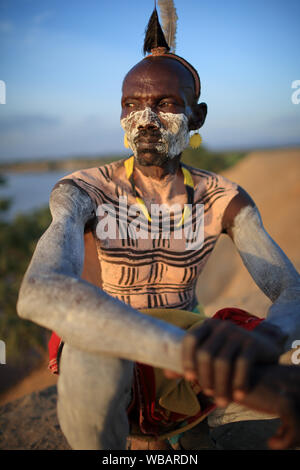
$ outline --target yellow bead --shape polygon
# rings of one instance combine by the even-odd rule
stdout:
[[[127,148],[129,148],[128,139],[127,138],[127,134],[125,134],[124,137],[124,146]]]
[[[202,141],[202,139],[199,133],[196,133],[190,137],[190,139],[189,143],[192,148],[197,148],[201,145]]]

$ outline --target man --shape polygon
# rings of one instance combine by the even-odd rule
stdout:
[[[152,53],[130,70],[123,81],[121,122],[133,153],[131,158],[102,167],[75,172],[57,183],[51,195],[50,207],[53,218],[52,224],[40,240],[21,287],[18,303],[18,314],[56,332],[63,340],[58,387],[58,414],[61,427],[72,447],[78,449],[120,449],[125,447],[126,438],[130,431],[127,412],[133,401],[143,405],[132,413],[145,413],[135,417],[146,437],[148,431],[159,437],[174,435],[185,429],[184,424],[188,420],[190,428],[206,417],[216,407],[207,397],[214,396],[219,406],[225,406],[233,399],[245,399],[253,364],[276,362],[282,351],[290,348],[292,340],[300,336],[299,305],[300,277],[285,255],[265,231],[255,204],[248,194],[236,184],[213,173],[186,167],[180,163],[181,154],[187,143],[189,131],[198,129],[204,124],[207,108],[205,103],[198,104],[200,84],[197,72],[183,59],[169,53],[157,36],[150,48]],[[189,312],[196,311],[195,284],[221,233],[226,233],[231,237],[254,280],[273,303],[267,319],[250,332],[227,321],[212,319],[185,335],[183,330],[201,323],[201,317]],[[202,204],[203,243],[189,245],[197,220],[197,203]],[[164,229],[165,214],[151,211],[154,204],[176,207],[170,218],[170,230],[166,238]],[[155,382],[154,399],[156,408],[146,415],[145,393]],[[156,368],[163,368],[172,381],[171,393],[163,394],[167,387]],[[109,220],[116,220],[114,235],[105,236],[104,225]],[[139,238],[132,207],[140,208],[139,228],[144,235]],[[247,314],[242,320],[246,324],[256,320]],[[185,376],[185,381],[177,381],[174,371]],[[176,401],[179,391],[188,399]],[[159,396],[169,402],[165,408]],[[190,204],[190,211],[184,209],[184,204]],[[156,231],[152,238],[152,221]]]

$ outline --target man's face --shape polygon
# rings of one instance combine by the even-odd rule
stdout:
[[[163,165],[166,161],[179,155],[188,144],[189,136],[189,120],[193,114],[192,107],[194,92],[194,85],[193,78],[188,70],[174,60],[156,57],[142,61],[129,72],[125,78],[123,83],[121,124],[127,135],[127,139],[137,161],[142,165]]]

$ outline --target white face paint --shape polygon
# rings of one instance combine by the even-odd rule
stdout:
[[[142,111],[135,111],[125,118],[121,119],[121,125],[127,135],[127,139],[130,147],[133,151],[135,157],[137,157],[138,151],[138,143],[136,140],[140,131],[139,126],[143,127],[148,124],[152,124],[157,127],[161,136],[155,148],[157,153],[165,155],[171,159],[178,155],[188,146],[189,138],[188,119],[185,114],[165,113],[159,113],[157,114],[147,107]],[[160,118],[163,120],[164,124],[161,122]]]

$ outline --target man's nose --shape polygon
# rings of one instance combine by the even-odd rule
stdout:
[[[138,124],[138,129],[146,129],[151,130],[156,129],[160,127],[160,122],[158,117],[156,113],[148,106],[141,113]]]

